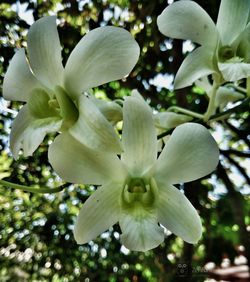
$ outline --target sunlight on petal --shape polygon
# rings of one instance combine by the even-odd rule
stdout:
[[[108,26],[94,29],[87,33],[76,46],[70,55],[65,68],[65,86],[70,96],[72,96],[75,100],[84,91],[111,81],[117,80],[122,78],[131,72],[137,61],[139,56],[139,46],[129,32],[121,28]]]
[[[192,1],[178,1],[168,6],[157,19],[157,24],[160,32],[167,36],[172,38],[183,39],[189,39],[196,43],[210,45],[215,46],[217,39],[217,31],[215,25],[209,15],[196,3]]]
[[[62,85],[63,69],[61,54],[61,48],[60,44],[59,37],[56,25],[56,16],[48,16],[40,19],[33,24],[29,30],[28,35],[27,41],[28,47],[28,56],[31,67],[38,80],[40,81],[49,88],[52,89],[57,85]]]

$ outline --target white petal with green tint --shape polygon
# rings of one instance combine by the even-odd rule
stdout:
[[[116,124],[117,122],[122,120],[122,108],[119,104],[114,101],[108,101],[100,99],[95,98],[95,96],[90,95],[89,98],[100,111],[106,118],[107,120],[113,124]]]
[[[219,159],[219,152],[217,144],[207,129],[202,125],[194,123],[186,123],[179,126],[174,130],[166,144],[156,164],[155,178],[162,183],[174,184],[196,180],[212,172],[217,166]]]
[[[210,74],[215,72],[216,68],[213,64],[213,50],[209,49],[205,47],[199,47],[187,56],[182,63],[176,75],[174,83],[175,87],[175,89],[177,89],[189,86],[193,84],[193,82],[202,77]]]
[[[204,77],[203,77],[199,79],[196,82],[195,80],[195,85],[200,88],[201,88],[205,91],[208,96],[209,96],[209,95],[211,92],[212,86],[210,82],[209,81],[207,76],[206,76]]]
[[[217,22],[217,28],[220,34],[220,37],[223,45],[230,45],[233,41],[245,28],[249,18],[250,4],[250,0],[242,0],[238,1],[232,0],[222,0],[220,6]]]
[[[59,130],[61,126],[62,121],[60,119],[52,117],[48,118],[40,119],[36,119],[31,116],[27,105],[25,105],[20,111],[14,121],[12,127],[10,137],[10,147],[13,154],[14,158],[17,158],[20,149],[23,149],[23,153],[25,157],[33,154],[33,153],[42,142],[47,133],[55,132]]]
[[[245,63],[241,62],[228,62],[224,63],[219,63],[218,66],[222,74],[224,79],[227,81],[235,81],[239,80],[243,78],[246,78],[250,76],[250,64]]]
[[[27,105],[26,105],[22,107],[22,108],[19,112],[14,121],[12,124],[11,132],[10,137],[10,148],[13,155],[16,160],[18,156],[18,154],[19,152],[22,147],[22,137],[23,133],[27,128],[29,125],[33,120],[33,119],[29,112]]]
[[[159,245],[164,241],[164,230],[158,225],[158,221],[157,212],[155,211],[144,210],[143,207],[137,206],[132,213],[123,212],[119,220],[119,224],[121,228],[122,232],[121,239],[122,244],[127,248],[134,251],[142,251],[144,252],[151,249],[155,248]]]
[[[159,192],[158,213],[158,219],[161,224],[170,231],[176,235],[180,237],[185,241],[193,244],[197,242],[200,238],[202,234],[202,227],[200,218],[196,210],[185,196],[184,194],[179,191],[176,187],[170,185],[160,184],[158,183]]]
[[[60,112],[60,116],[62,117],[63,121],[62,127],[61,130],[62,131],[68,130],[68,128],[71,128],[73,124],[77,121],[79,113],[78,109],[74,103],[70,98],[62,87],[58,86],[54,88],[55,97],[54,99],[50,100],[50,104],[51,102],[53,107],[53,101],[55,104],[54,108],[55,107],[58,112]]]
[[[196,3],[192,1],[178,1],[168,6],[157,19],[157,24],[160,32],[167,36],[172,38],[183,39],[189,39],[192,41],[203,45],[203,44],[215,46],[217,39],[217,33],[215,25],[209,15]]]
[[[235,49],[237,49],[237,55],[245,59],[243,60],[246,62],[250,62],[250,21],[244,30],[233,43],[232,46]]]
[[[179,125],[186,122],[191,121],[193,118],[189,116],[172,112],[161,112],[154,115],[155,126],[161,129],[165,129],[163,130],[174,128]]]
[[[83,95],[79,97],[79,117],[77,121],[69,130],[70,134],[74,137],[80,142],[90,148],[100,151],[102,150],[117,153],[122,153],[121,143],[118,136],[110,122],[109,123],[104,116],[89,98]]]
[[[229,88],[225,87],[220,87],[217,92],[216,94],[215,103],[215,104],[218,108],[219,106],[221,110],[230,102],[234,102],[238,100],[243,99],[245,96],[241,93]]]
[[[24,49],[19,49],[15,54],[12,59],[5,75],[3,83],[3,97],[8,100],[21,101],[27,101],[29,98],[32,90],[38,87],[41,87],[40,83],[37,80],[32,73],[30,69],[26,58]]]
[[[77,219],[74,229],[74,237],[78,244],[84,244],[94,239],[99,235],[118,222],[120,212],[119,203],[119,192],[120,188],[118,184],[110,182],[110,184],[102,186],[95,191],[87,200],[83,205]]]
[[[70,134],[65,132],[58,136],[52,144],[50,145],[48,154],[51,165],[61,178],[72,183],[80,183],[101,185],[110,181],[113,179],[123,179],[125,173],[121,162],[115,154],[93,150],[85,146],[72,137]]]
[[[142,100],[143,101],[145,101],[143,97],[139,92],[137,89],[133,89],[131,92],[131,96]]]
[[[60,116],[59,114],[54,107],[50,107],[49,104],[49,100],[50,98],[48,94],[43,89],[37,88],[32,91],[30,99],[28,101],[27,105],[29,109],[30,113],[33,117],[37,119],[41,119],[49,117],[56,117],[60,118]]]
[[[65,86],[69,94],[70,95],[75,98],[79,96],[83,91],[103,84],[112,81],[120,79],[127,75],[134,68],[139,56],[139,46],[129,32],[121,28],[108,26],[106,27],[101,27],[93,30],[86,34],[76,46],[72,52],[67,62],[65,69]]]
[[[27,41],[28,47],[28,55],[30,64],[33,71],[37,78],[45,85],[49,88],[53,89],[57,85],[62,85],[63,68],[62,63],[61,52],[61,48],[58,34],[56,24],[56,16],[48,16],[40,19],[33,24],[29,30],[28,35]]]
[[[123,123],[122,140],[124,152],[121,158],[122,160],[128,168],[132,176],[140,176],[153,166],[156,160],[157,156],[157,137],[152,114],[152,110],[144,100],[133,97],[125,97],[123,108]]]

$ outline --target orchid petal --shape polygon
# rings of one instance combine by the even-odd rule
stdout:
[[[233,41],[245,28],[248,21],[249,14],[250,10],[250,1],[248,0],[234,1],[236,0],[222,0],[220,6],[217,22],[217,28],[220,34],[220,37],[223,45],[230,45]]]
[[[33,24],[29,30],[28,35],[27,41],[28,47],[28,55],[30,64],[32,69],[34,73],[38,79],[40,81],[49,88],[52,89],[57,85],[62,85],[63,68],[61,54],[61,48],[60,44],[59,37],[56,26],[56,16],[48,16],[40,19]]]
[[[163,226],[176,235],[180,237],[185,241],[193,244],[197,242],[200,238],[202,234],[202,227],[200,218],[196,210],[185,196],[184,194],[179,191],[176,187],[170,185],[160,184],[158,183],[159,192],[158,213],[158,217],[159,221]]]
[[[210,98],[210,95],[212,87],[211,83],[209,81],[207,76],[206,76],[204,77],[203,77],[199,79],[196,82],[195,80],[195,85],[198,87],[203,89]]]
[[[94,239],[99,235],[118,222],[120,210],[119,203],[119,188],[116,183],[111,183],[103,186],[97,189],[87,200],[83,205],[78,216],[74,229],[74,237],[78,244],[84,244]]]
[[[116,124],[117,122],[122,120],[122,107],[117,103],[113,101],[107,101],[95,98],[95,97],[91,95],[89,98],[101,112],[106,118],[107,120],[113,124]]]
[[[214,23],[208,14],[196,3],[192,1],[178,1],[168,6],[157,19],[157,24],[160,32],[167,36],[172,38],[183,39],[189,39],[194,42],[198,43],[202,45],[204,44],[208,46],[215,46],[217,39],[217,33],[216,28]]]
[[[222,109],[230,102],[234,102],[245,97],[244,94],[241,93],[229,88],[225,87],[219,87],[219,88],[216,94],[215,103],[216,107],[220,107],[220,109]]]
[[[137,89],[133,89],[131,92],[131,96],[142,100],[143,101],[145,101],[143,97]]]
[[[158,181],[165,183],[173,184],[192,181],[207,175],[215,169],[218,163],[219,157],[219,152],[217,144],[207,129],[202,125],[194,123],[185,123],[185,124],[178,126],[173,132],[166,144],[156,164],[156,169],[155,176]]]
[[[154,115],[155,126],[161,129],[169,129],[174,128],[181,124],[192,120],[193,118],[189,116],[172,112],[161,112]]]
[[[122,153],[121,143],[118,136],[115,131],[113,127],[99,110],[90,99],[83,95],[79,97],[79,116],[78,120],[69,130],[70,134],[76,139],[83,144],[90,148],[98,150],[103,150],[118,153]]]
[[[244,59],[245,62],[250,62],[250,51],[249,53],[250,47],[250,21],[244,30],[233,43],[232,45],[233,48],[237,49],[237,55]]]
[[[37,88],[38,89],[33,90],[31,94],[32,94],[27,104],[29,108],[30,113],[33,117],[37,119],[41,119],[49,117],[53,117],[57,116],[58,118],[60,117],[58,112],[57,112],[55,108],[49,106],[49,102],[50,98],[48,94],[43,89]]]
[[[31,115],[29,110],[28,105],[24,105],[13,122],[10,137],[10,147],[12,152],[15,159],[17,159],[18,155],[20,149],[23,149],[23,153],[25,157],[32,155],[33,153],[42,142],[47,133],[57,132],[60,129],[62,121],[58,118],[52,117],[41,119],[36,119]]]
[[[8,100],[19,101],[26,101],[30,98],[30,94],[32,90],[38,87],[41,87],[40,83],[37,80],[32,73],[27,62],[24,49],[19,49],[15,54],[12,59],[5,75],[3,83],[3,97]]]
[[[227,81],[235,81],[239,80],[243,78],[246,78],[250,76],[250,64],[245,63],[241,62],[227,62],[223,63],[219,63],[218,66],[222,74],[224,79]]]
[[[121,162],[115,154],[93,150],[85,146],[72,137],[69,133],[65,132],[58,136],[49,148],[49,160],[52,166],[59,176],[67,181],[74,183],[93,184],[97,185],[109,182],[113,179],[120,179],[124,177],[124,170]]]
[[[29,111],[27,104],[26,106],[25,104],[19,112],[14,121],[12,124],[11,132],[10,137],[10,148],[13,155],[16,160],[18,158],[18,154],[20,150],[22,147],[22,136],[23,134],[30,124],[34,119],[30,114]]]
[[[153,211],[144,210],[142,206],[135,207],[135,210],[130,214],[126,212],[122,213],[119,222],[122,231],[121,240],[122,244],[127,248],[134,251],[142,251],[144,252],[151,249],[155,248],[159,245],[164,241],[164,230],[158,224],[157,212]]]
[[[62,128],[61,126],[61,131],[63,131],[67,130],[74,125],[78,118],[79,113],[77,108],[73,101],[70,98],[62,87],[58,86],[56,86],[54,90],[54,93],[56,97],[55,102],[55,104],[58,103],[58,107],[56,104],[55,106],[57,111],[60,112],[60,116],[62,117],[63,121]],[[50,101],[53,102],[53,101],[54,100]]]
[[[191,53],[185,58],[178,71],[176,75],[174,85],[175,85],[175,89],[177,89],[185,87],[192,85],[193,82],[202,77],[210,74],[216,72],[216,68],[213,64],[213,54],[211,50],[204,47],[199,47]]]
[[[65,69],[65,86],[69,94],[76,99],[84,91],[97,86],[122,78],[131,72],[137,61],[139,56],[139,46],[129,32],[121,28],[108,26],[106,27],[101,27],[93,30],[86,34],[76,46],[72,52],[67,62]]]
[[[157,156],[157,137],[152,114],[152,110],[144,100],[133,97],[126,97],[123,107],[123,125],[122,140],[124,152],[122,155],[122,160],[128,168],[131,174],[136,177],[141,175],[147,171],[153,165],[156,160]]]

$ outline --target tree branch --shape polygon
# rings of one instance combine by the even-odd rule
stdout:
[[[250,186],[250,178],[243,167],[240,166],[236,160],[235,160],[228,154],[224,151],[221,151],[222,155],[223,155],[227,158],[229,162],[235,166],[245,179]]]
[[[249,151],[244,152],[233,149],[230,149],[226,150],[221,150],[219,151],[223,154],[228,154],[232,155],[230,154],[235,155],[241,157],[246,158],[250,157],[250,151],[248,152]]]
[[[245,200],[241,193],[236,190],[234,185],[229,178],[225,169],[222,165],[223,164],[219,163],[217,169],[218,176],[220,177],[224,184],[228,192],[228,196],[232,207],[232,209],[236,224],[239,226],[239,236],[241,244],[245,247],[245,254],[248,261],[248,265],[250,268],[250,242],[249,237],[244,219],[244,211],[243,209]]]

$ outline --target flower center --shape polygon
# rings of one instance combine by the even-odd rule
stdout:
[[[222,61],[223,62],[228,60],[234,57],[235,55],[235,53],[232,47],[228,46],[224,46],[220,48],[219,51],[219,57],[220,61]]]
[[[56,99],[54,98],[50,98],[49,94],[44,90],[42,89],[35,89],[32,94],[28,102],[29,111],[33,117],[41,119],[45,118],[54,117],[60,117],[60,107]]]
[[[134,179],[129,180],[128,185],[127,183],[128,187],[128,191],[131,193],[145,193],[147,189],[146,190],[146,186],[143,180],[144,179],[136,178]]]
[[[33,94],[30,98],[28,102],[29,111],[33,117],[40,119],[53,118],[62,119],[63,121],[61,130],[65,130],[73,124],[78,118],[78,110],[73,102],[68,96],[64,89],[59,86],[57,86],[54,91],[55,92],[48,93],[43,89],[38,88],[33,90]]]
[[[131,209],[135,208],[139,206],[143,206],[145,208],[149,208],[154,206],[158,193],[158,189],[154,179],[152,178],[148,180],[141,178],[130,178],[125,181],[121,197],[121,205],[123,209]]]
[[[57,100],[54,98],[55,99],[50,99],[48,102],[48,106],[51,108],[56,109],[54,110],[60,111],[60,106]]]

